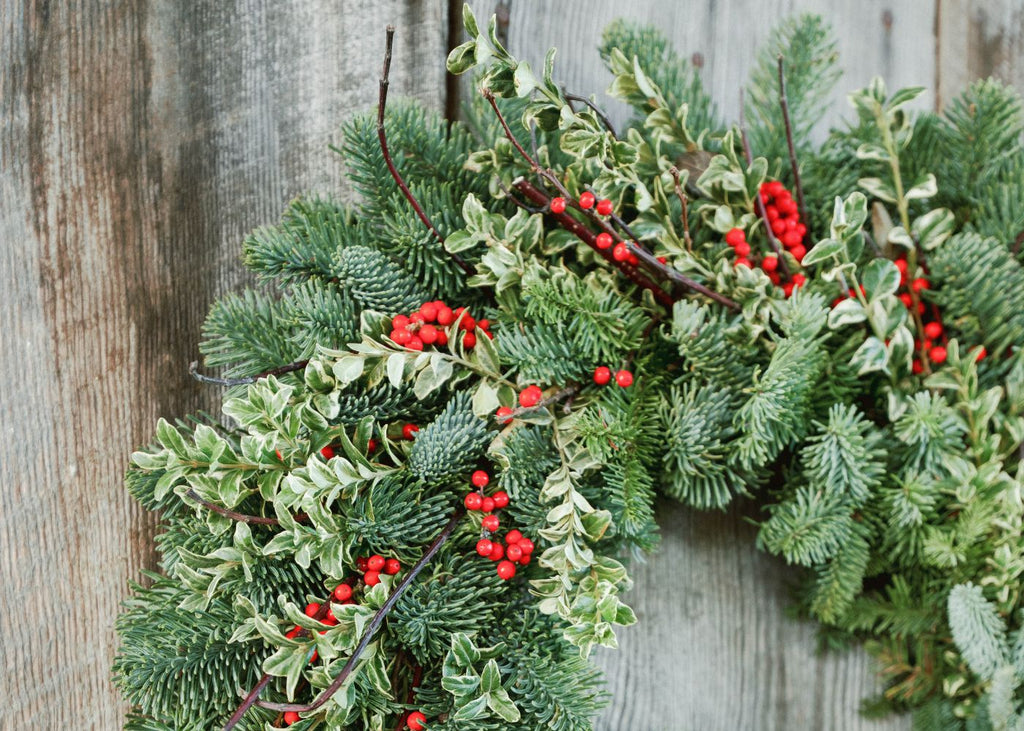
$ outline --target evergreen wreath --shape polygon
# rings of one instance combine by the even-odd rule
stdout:
[[[1015,92],[990,80],[975,83],[941,115],[906,111],[921,88],[888,92],[880,79],[849,96],[858,118],[816,145],[811,129],[837,77],[835,45],[821,19],[809,15],[782,23],[753,71],[738,127],[724,124],[696,74],[653,29],[617,22],[605,32],[600,54],[615,77],[610,91],[637,112],[626,130],[617,132],[590,100],[567,93],[553,81],[553,50],[539,73],[512,57],[466,7],[467,41],[448,56],[451,73],[478,69],[480,94],[457,124],[409,103],[385,111],[393,31],[389,30],[377,113],[346,124],[341,151],[362,201],[355,209],[324,199],[295,200],[278,226],[259,229],[244,241],[245,263],[269,285],[216,302],[206,322],[202,353],[226,378],[195,377],[227,386],[224,417],[158,424],[154,445],[133,454],[126,487],[146,508],[161,512],[160,569],[134,588],[118,621],[117,683],[133,709],[126,729],[162,729],[589,729],[607,697],[587,654],[636,618],[619,596],[630,587],[624,560],[656,546],[655,490],[700,509],[723,508],[739,495],[763,504],[758,547],[805,568],[798,609],[818,621],[830,647],[863,641],[879,661],[886,688],[864,711],[912,710],[919,729],[1022,729],[1024,444],[1024,107]]]

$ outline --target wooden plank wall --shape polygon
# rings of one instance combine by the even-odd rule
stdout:
[[[237,248],[245,231],[275,219],[289,197],[311,190],[344,194],[343,169],[326,149],[344,116],[374,103],[383,24],[400,26],[392,88],[439,107],[445,102],[442,67],[447,31],[447,0],[200,0],[196,2],[0,0],[0,375],[0,427],[8,443],[0,458],[0,697],[6,704],[0,728],[117,729],[123,709],[107,678],[115,641],[111,628],[127,580],[152,563],[152,520],[131,504],[119,481],[130,450],[150,437],[155,419],[214,407],[216,394],[197,388],[186,376],[203,316],[214,298],[244,281]],[[858,722],[853,709],[872,683],[864,657],[814,658],[811,628],[784,619],[786,569],[752,550],[752,532],[737,514],[700,515],[665,504],[663,550],[638,571],[633,600],[644,623],[622,634],[623,652],[602,656],[616,699],[602,723],[604,729],[710,729],[899,728]],[[710,85],[729,114],[755,42],[764,37],[773,19],[790,10],[821,10],[841,30],[852,85],[882,71],[897,83],[927,83],[945,99],[969,77],[992,71],[1020,84],[1024,73],[1021,3],[1017,0],[800,1],[720,0],[713,2],[566,0],[557,3],[511,0],[508,33],[514,52],[538,60],[551,42],[560,45],[559,74],[580,92],[605,88],[593,48],[603,25],[620,13],[658,23],[689,53],[700,52]],[[475,2],[478,15],[490,14],[492,1]]]
[[[132,503],[120,482],[130,451],[151,438],[155,419],[212,407],[216,393],[198,388],[185,372],[196,353],[199,327],[212,299],[242,281],[240,237],[255,226],[276,220],[288,199],[306,190],[338,191],[344,175],[337,158],[326,149],[343,117],[375,103],[386,22],[401,25],[403,44],[393,70],[394,86],[434,106],[443,104],[447,8],[443,3],[396,0],[262,0],[22,2],[0,0],[0,282],[0,421],[7,446],[0,458],[0,639],[2,662],[0,728],[115,730],[121,726],[123,707],[108,678],[116,641],[111,628],[129,579],[152,563],[153,520]]]

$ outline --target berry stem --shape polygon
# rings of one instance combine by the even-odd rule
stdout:
[[[610,250],[603,250],[597,247],[596,235],[580,222],[566,212],[558,214],[550,213],[562,227],[575,235],[592,249],[607,262],[618,269],[635,284],[650,291],[661,304],[670,308],[674,302],[673,298],[653,281],[634,267],[624,263],[615,261]],[[512,184],[526,198],[541,206],[547,207],[550,199],[545,193],[534,186],[523,177]],[[566,190],[565,197],[572,198]]]
[[[779,99],[785,130],[789,159],[794,181],[794,186],[797,199],[800,218],[807,227],[803,239],[804,245],[809,249],[810,230],[809,228],[810,220],[808,216],[803,193],[793,137],[792,126],[790,118],[784,71],[784,57],[780,54],[778,58]]]
[[[781,247],[772,230],[765,206],[759,194],[755,194],[754,202],[757,212],[763,223],[768,241],[778,258],[779,266],[785,276],[789,278],[791,273]],[[743,119],[742,106],[741,102],[741,115],[740,129],[742,144],[748,165],[753,164],[753,158]]]
[[[422,557],[409,571],[406,576],[393,590],[391,594],[371,620],[362,638],[343,668],[328,687],[310,704],[301,704],[258,702],[260,707],[281,712],[293,711],[300,713],[315,710],[323,706],[344,683],[355,667],[358,661],[389,613],[418,575],[448,539],[465,514],[460,508],[453,515],[445,527],[430,545]]]
[[[203,383],[226,386],[234,386],[251,384],[262,378],[280,375],[304,369],[309,364],[307,359],[272,368],[251,376],[230,379],[207,376],[198,372],[199,361],[193,361],[189,367],[189,374],[196,380]]]
[[[241,513],[228,509],[206,500],[200,497],[195,491],[191,489],[187,491],[186,496],[211,511],[218,514],[236,521],[249,524],[270,525],[280,525],[279,519]],[[299,522],[303,522],[309,518],[304,514],[295,514],[294,519]]]
[[[410,190],[394,164],[388,147],[384,122],[387,97],[389,85],[389,77],[395,28],[389,25],[386,29],[386,50],[379,85],[378,113],[377,118],[377,132],[382,154],[391,176],[424,225],[428,228],[444,249],[444,239],[434,225]],[[476,273],[472,267],[456,253],[445,250],[452,261],[467,275],[472,275]]]

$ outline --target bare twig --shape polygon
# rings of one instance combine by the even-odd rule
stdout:
[[[784,72],[784,58],[780,53],[778,60],[779,97],[786,135],[789,158],[800,216],[806,228],[803,240],[806,244],[810,237],[809,221],[802,188],[791,123],[789,111]]]
[[[379,82],[379,90],[377,128],[378,137],[383,157],[390,173],[395,182],[420,219],[441,244],[444,249],[444,239],[425,212],[402,178],[393,161],[388,147],[384,123],[394,36],[395,30],[394,26],[388,26],[386,30],[386,51],[381,76]],[[475,274],[475,270],[457,254],[445,249],[446,253],[459,268],[469,275]]]
[[[511,413],[505,416],[495,418],[499,423],[504,424],[512,420],[525,413],[536,411],[558,402],[563,399],[569,400],[573,398],[578,394],[582,387],[580,384],[572,384],[558,391],[543,399],[533,406],[527,407],[517,407],[513,409]]]
[[[459,509],[453,515],[445,527],[430,545],[419,561],[411,568],[406,576],[393,590],[391,594],[371,620],[362,638],[343,668],[328,687],[310,704],[275,703],[258,701],[257,704],[261,707],[282,712],[294,711],[300,713],[315,710],[324,705],[345,682],[389,613],[418,575],[448,539],[465,513]]]
[[[193,361],[189,367],[189,373],[194,379],[203,383],[226,386],[232,386],[252,384],[263,378],[280,375],[304,369],[309,363],[308,359],[276,367],[251,376],[231,379],[207,376],[198,372],[199,361]]]
[[[678,167],[672,166],[669,171],[673,178],[674,182],[674,189],[682,207],[682,224],[683,228],[684,242],[688,251],[692,252],[692,239],[689,231],[688,214],[688,198],[680,182],[680,173]]]
[[[590,99],[580,95],[566,93],[562,95],[568,100],[581,102],[591,109],[614,138],[618,139],[618,135],[612,123],[605,113],[595,104]]]
[[[279,519],[245,514],[228,509],[206,500],[200,497],[195,491],[190,489],[186,494],[186,496],[211,511],[218,514],[236,521],[250,524],[269,525],[280,525]],[[300,516],[296,516],[296,520],[299,520]],[[306,518],[303,514],[302,519]]]

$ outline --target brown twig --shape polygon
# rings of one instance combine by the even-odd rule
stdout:
[[[444,528],[431,544],[418,562],[411,568],[406,576],[393,590],[391,594],[371,620],[362,638],[343,668],[328,687],[310,704],[276,703],[256,701],[260,707],[283,712],[293,711],[300,713],[311,711],[323,706],[344,683],[355,667],[358,661],[389,613],[418,575],[448,539],[465,513],[461,510],[457,510]]]
[[[689,231],[688,214],[688,198],[680,182],[680,174],[677,166],[672,166],[669,171],[674,181],[674,186],[675,192],[682,206],[682,221],[684,241],[688,252],[692,252],[692,239]]]
[[[248,524],[271,525],[280,525],[279,519],[258,516],[240,513],[223,507],[202,498],[193,490],[187,490],[186,496],[211,511],[223,516],[239,522],[243,522]],[[303,514],[298,514],[294,518],[300,522],[308,518]]]
[[[790,271],[781,247],[772,230],[766,209],[759,193],[756,193],[754,201],[756,210],[764,225],[768,241],[777,256],[780,268],[786,277],[790,278]],[[753,164],[753,157],[746,132],[743,114],[742,91],[741,93],[740,116],[740,130],[742,145],[748,166]]]
[[[794,185],[800,216],[806,228],[803,240],[806,244],[810,237],[809,221],[802,188],[789,111],[784,72],[784,57],[780,54],[778,58],[779,100],[785,129],[790,164],[794,180]]]
[[[251,384],[262,378],[280,375],[304,369],[310,362],[306,359],[273,368],[251,376],[231,379],[207,376],[198,372],[199,361],[193,361],[189,367],[189,374],[196,380],[203,383],[226,386],[234,386]]]
[[[379,91],[377,125],[377,132],[382,154],[389,171],[395,182],[422,222],[436,238],[444,248],[444,239],[434,225],[410,190],[394,164],[388,147],[384,122],[395,28],[389,25],[386,29],[386,48],[382,71],[379,83]],[[459,254],[445,250],[452,261],[468,275],[475,275],[475,271]]]
[[[574,398],[577,393],[581,390],[582,386],[579,384],[571,384],[543,399],[533,406],[527,407],[517,407],[512,410],[511,414],[501,417],[496,417],[497,421],[502,424],[506,424],[510,421],[525,413],[532,412],[544,408],[561,400]]]
[[[589,99],[583,96],[574,94],[564,93],[563,96],[568,100],[581,102],[591,109],[614,138],[618,139],[618,135],[612,123],[605,113]]]

